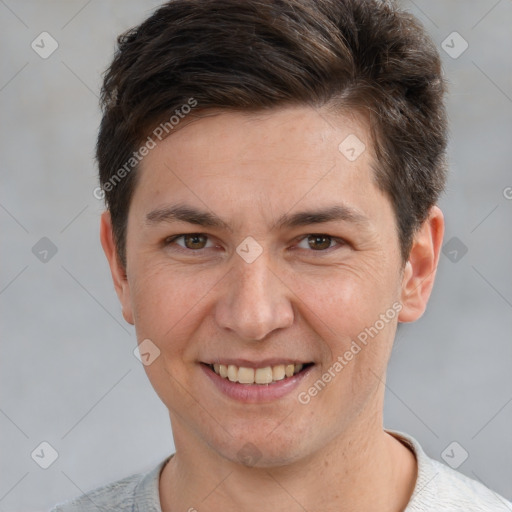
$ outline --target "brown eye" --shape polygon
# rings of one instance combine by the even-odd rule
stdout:
[[[176,245],[184,250],[195,251],[199,251],[203,249],[208,248],[207,244],[210,243],[210,247],[212,247],[212,242],[209,242],[208,236],[204,234],[198,233],[191,233],[189,234],[185,234],[169,238],[165,240],[165,245],[168,246]]]
[[[339,238],[324,234],[310,234],[302,237],[296,247],[300,249],[304,252],[312,254],[314,252],[318,253],[318,256],[328,255],[329,254],[348,245],[344,239]]]
[[[329,235],[320,235],[314,234],[307,237],[309,247],[314,250],[319,251],[328,249],[331,245],[332,239]]]
[[[195,249],[203,249],[206,244],[207,240],[207,236],[200,234],[191,234],[189,235],[183,235],[184,245],[188,249],[194,250]]]

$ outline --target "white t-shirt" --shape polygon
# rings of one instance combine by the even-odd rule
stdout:
[[[414,490],[405,512],[512,512],[512,503],[476,481],[471,479],[443,464],[428,457],[415,439],[401,432],[387,431],[410,448],[415,454],[418,464],[418,475]],[[94,512],[112,510],[120,512],[162,512],[159,497],[159,480],[160,472],[170,457],[169,456],[149,472],[135,474],[93,490],[73,500],[56,505],[50,512]]]

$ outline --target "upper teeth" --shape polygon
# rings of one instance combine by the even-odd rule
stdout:
[[[244,384],[267,384],[281,380],[286,377],[290,377],[299,372],[303,369],[303,364],[290,364],[286,365],[282,364],[274,366],[269,366],[261,368],[256,368],[238,367],[234,365],[227,365],[215,363],[213,366],[214,371],[223,378],[227,378],[233,382],[238,382]]]

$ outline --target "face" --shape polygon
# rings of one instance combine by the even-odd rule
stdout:
[[[365,124],[351,117],[329,117],[306,107],[276,110],[263,114],[218,113],[192,122],[158,144],[142,161],[128,219],[126,277],[116,269],[111,246],[111,266],[126,320],[135,324],[138,342],[145,341],[151,359],[159,354],[145,369],[153,387],[169,410],[176,444],[190,442],[232,462],[248,458],[261,467],[285,464],[310,456],[338,438],[379,418],[382,405],[382,383],[398,320],[412,311],[404,294],[414,272],[410,262],[402,266],[395,217],[389,198],[374,185],[371,144]],[[108,246],[108,219],[104,217],[104,246]],[[354,160],[363,145],[367,148]]]

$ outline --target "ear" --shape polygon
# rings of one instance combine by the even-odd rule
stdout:
[[[100,237],[101,243],[109,264],[115,289],[122,306],[123,317],[129,323],[134,325],[132,308],[131,303],[130,289],[125,269],[121,263],[114,240],[110,211],[106,211],[101,215],[100,232]]]
[[[413,322],[420,318],[424,312],[433,287],[444,233],[444,218],[442,212],[436,205],[430,209],[428,216],[415,235],[409,257],[404,269],[402,282],[401,299],[403,307],[398,317],[398,322]]]

